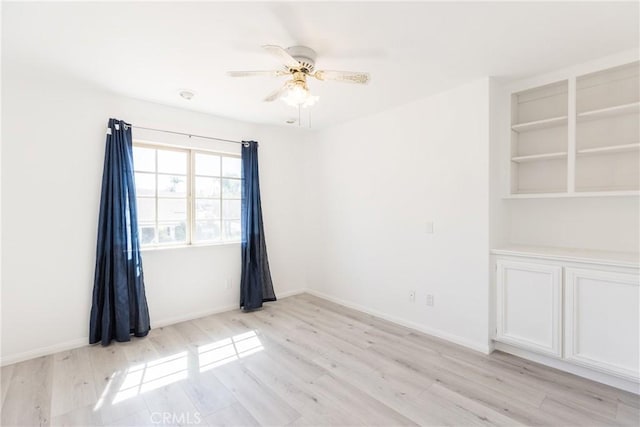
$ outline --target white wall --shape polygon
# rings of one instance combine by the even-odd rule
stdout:
[[[640,213],[638,197],[609,197],[583,198],[510,200],[506,203],[509,220],[507,224],[509,242],[513,244],[575,248],[627,252],[638,252],[640,235]]]
[[[276,293],[281,296],[304,289],[304,269],[302,255],[302,207],[296,197],[303,192],[301,159],[307,134],[299,129],[253,125],[126,98],[100,90],[87,83],[33,67],[4,63],[3,67],[2,143],[4,154],[2,158],[2,364],[48,351],[86,344],[93,279],[99,199],[107,118],[116,117],[140,125],[234,139],[254,139],[260,142],[260,170],[267,242]],[[240,244],[227,245],[144,251],[143,260],[152,327],[222,309],[237,307],[239,298]],[[138,131],[134,131],[134,138],[174,144],[186,144],[238,152],[239,146]],[[233,279],[233,289],[224,289],[227,279]]]
[[[489,79],[482,79],[419,101],[332,128],[318,134],[308,155],[309,189],[307,225],[310,235],[307,262],[307,284],[314,292],[484,351],[488,350],[489,210]],[[426,234],[426,221],[434,221],[435,234]],[[433,308],[426,305],[426,294],[433,294],[436,300]],[[409,290],[417,291],[415,304],[409,301]]]

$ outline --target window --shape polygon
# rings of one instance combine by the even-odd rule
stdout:
[[[203,151],[164,147],[136,143],[133,148],[139,231],[141,246],[147,247],[207,243],[238,242],[241,236],[240,220],[241,200],[241,162],[239,156]]]

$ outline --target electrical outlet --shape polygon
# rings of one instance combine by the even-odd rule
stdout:
[[[427,306],[434,306],[434,296],[430,294],[427,296],[426,302]]]
[[[229,278],[226,279],[225,289],[227,290],[231,290],[233,285],[233,279]]]
[[[409,290],[409,298],[410,302],[415,302],[416,292],[415,290],[411,290],[410,292]]]

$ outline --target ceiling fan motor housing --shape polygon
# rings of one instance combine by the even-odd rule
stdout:
[[[293,46],[286,49],[289,54],[301,64],[303,72],[305,69],[307,73],[311,73],[314,71],[316,55],[316,53],[313,49],[303,46]]]

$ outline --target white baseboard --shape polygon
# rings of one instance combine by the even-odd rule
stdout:
[[[2,357],[0,361],[0,366],[4,366],[43,356],[52,354],[85,346],[88,342],[88,337],[83,337],[61,343],[34,349]]]
[[[214,309],[197,312],[194,312],[183,315],[167,318],[155,321],[153,319],[151,322],[151,328],[160,328],[183,322],[215,314],[234,310],[239,309],[238,304],[234,304],[232,305],[222,306]]]
[[[30,350],[5,356],[0,359],[0,366],[4,366],[43,356],[87,346],[89,338],[85,336],[58,344],[37,348]],[[214,309],[198,312],[194,312],[183,315],[157,320],[151,320],[151,328],[159,328],[219,313],[235,310],[239,308],[237,304],[218,307]],[[303,293],[306,289],[299,289],[280,293],[276,297],[283,298]]]
[[[309,291],[303,287],[302,289],[298,289],[286,292],[278,293],[277,296],[278,299],[286,298],[292,296],[301,294],[306,293]]]
[[[495,349],[507,353],[547,366],[560,370],[585,378],[636,394],[640,394],[640,384],[635,382],[577,365],[568,362],[525,350],[500,342],[495,342]]]
[[[493,349],[489,341],[485,344],[477,343],[461,337],[417,323],[362,306],[312,289],[307,289],[306,292],[310,294],[349,308],[369,314],[397,324],[435,337],[440,338],[485,354],[490,354]]]

